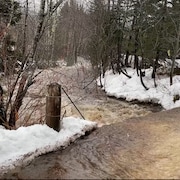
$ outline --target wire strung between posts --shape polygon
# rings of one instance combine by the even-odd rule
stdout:
[[[68,98],[74,106],[84,120],[85,120],[84,116],[82,114],[75,104],[67,93],[62,86],[62,89]]]
[[[46,113],[46,117],[52,117],[56,118],[57,117],[62,117],[58,115],[58,116],[47,115]]]

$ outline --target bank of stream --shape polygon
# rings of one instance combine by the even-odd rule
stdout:
[[[122,100],[119,100],[106,96],[105,93],[96,87],[95,82],[93,83],[85,89],[81,88],[82,83],[72,82],[71,80],[71,86],[73,83],[81,85],[77,88],[71,89],[70,96],[86,119],[98,122],[99,128],[90,134],[90,135],[78,140],[73,144],[72,144],[66,149],[41,156],[35,159],[28,165],[21,166],[11,170],[3,176],[4,179],[8,178],[23,179],[47,179],[45,178],[54,179],[82,179],[103,178],[107,179],[112,178],[147,178],[144,170],[151,165],[151,156],[147,153],[150,148],[155,136],[149,140],[146,140],[152,132],[148,128],[149,125],[144,116],[149,117],[155,117],[156,112],[163,110],[160,106],[147,104],[141,104],[129,102],[129,103]],[[66,116],[76,116],[81,117],[77,111],[69,101],[67,97],[63,94],[63,106],[62,113]],[[69,74],[71,78],[76,77],[75,72],[72,73],[71,69],[64,69],[64,73]],[[81,71],[77,71],[78,77]],[[82,79],[76,78],[80,81]]]
[[[180,125],[179,120],[180,112],[180,108],[169,111],[166,111],[158,113],[152,113],[145,117],[132,118],[123,122],[103,126],[92,132],[90,135],[78,140],[67,148],[67,149],[51,153],[38,157],[30,164],[23,167],[18,167],[4,175],[4,179],[14,178],[15,179],[116,179],[180,179],[180,172],[179,168],[180,164],[180,157],[179,153],[180,145]]]
[[[100,127],[88,136],[84,137],[68,147],[67,149],[47,154],[39,157],[34,160],[30,164],[15,168],[4,175],[3,178],[28,179],[61,179],[68,178],[76,179],[109,178],[132,178],[133,174],[125,167],[124,163],[130,160],[130,155],[139,157],[139,151],[137,155],[133,154],[138,152],[132,152],[131,146],[134,146],[139,140],[134,137],[128,141],[128,130],[122,126],[127,119],[131,118],[144,116],[161,110],[161,106],[156,106],[144,104],[127,103],[127,102],[108,97],[103,92],[99,91],[100,94],[95,98],[95,95],[92,99],[87,98],[76,102],[76,104],[85,118],[97,122]],[[65,107],[67,116],[80,116],[76,109],[66,100]],[[126,151],[129,151],[128,158],[126,156]],[[143,143],[140,148],[144,151]],[[73,96],[75,100],[78,97]],[[120,153],[122,149],[122,155]]]

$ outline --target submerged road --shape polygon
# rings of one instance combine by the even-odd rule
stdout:
[[[38,157],[30,164],[24,167],[19,167],[5,174],[3,178],[6,179],[12,178],[19,179],[95,179],[126,178],[141,179],[139,178],[148,179],[180,179],[180,121],[180,108],[171,110],[157,113],[152,113],[144,117],[138,117],[129,119],[125,121],[101,127],[82,139],[80,139],[66,149]]]

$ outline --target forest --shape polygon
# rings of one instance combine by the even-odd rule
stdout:
[[[130,67],[136,69],[137,74],[141,80],[142,85],[145,89],[149,88],[143,83],[143,79],[146,75],[144,69],[151,67],[153,68],[152,75],[152,79],[154,79],[154,86],[157,86],[156,79],[157,74],[169,76],[169,83],[173,86],[173,76],[180,73],[177,59],[180,55],[180,18],[179,14],[180,4],[180,0],[95,0],[89,1],[86,5],[75,0],[65,1],[67,0],[40,0],[40,7],[32,7],[32,3],[28,0],[21,2],[14,0],[0,0],[0,62],[1,78],[7,78],[8,85],[8,89],[6,93],[7,98],[5,104],[2,99],[3,90],[1,90],[1,110],[2,122],[9,121],[8,127],[15,126],[16,119],[23,100],[30,86],[35,82],[35,78],[45,69],[57,66],[57,61],[65,59],[67,66],[75,65],[78,56],[84,57],[91,63],[94,74],[94,78],[104,77],[106,71],[112,69],[114,74],[118,73],[131,78],[126,69]],[[36,68],[42,70],[37,73]],[[9,114],[7,118],[5,114]]]

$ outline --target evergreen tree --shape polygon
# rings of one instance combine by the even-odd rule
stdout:
[[[9,25],[14,25],[20,20],[21,16],[21,10],[19,2],[10,0],[0,0],[0,23],[5,23],[7,25],[9,23],[11,24]]]

